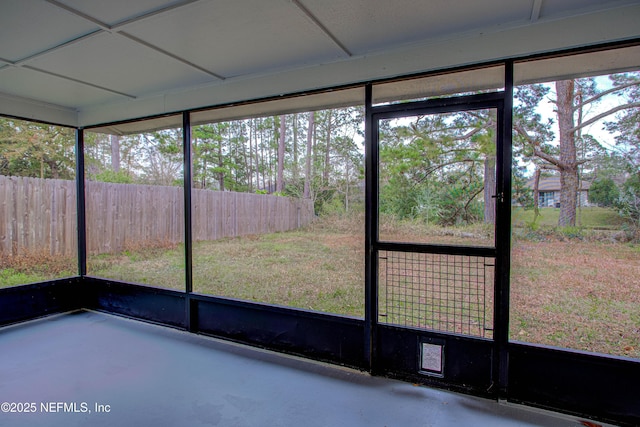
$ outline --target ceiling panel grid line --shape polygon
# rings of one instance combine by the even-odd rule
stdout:
[[[132,99],[136,99],[137,97],[133,95],[97,85],[95,84],[77,79],[52,72],[34,67],[26,65],[22,66],[24,68],[41,73],[46,74],[80,84],[112,93],[117,95],[121,95],[128,98]]]
[[[113,34],[117,34],[143,46],[182,63],[199,71],[221,80],[225,78],[216,73],[177,55],[169,52],[154,44],[134,36],[123,30],[119,29],[174,10],[180,8],[202,0],[185,0],[157,10],[147,11],[132,17],[128,17],[113,25],[111,25],[98,19],[75,8],[69,6],[56,0],[44,0],[51,4],[90,22],[96,25],[102,29],[86,35],[78,40],[101,33],[103,30]],[[60,44],[56,49],[66,46],[68,44]],[[42,51],[38,56],[47,53]]]
[[[353,56],[353,53],[323,24],[318,17],[317,17],[307,8],[298,0],[292,0],[292,3],[315,25],[332,41],[349,57]]]
[[[537,21],[540,17],[540,16],[542,5],[543,0],[534,0],[532,8],[531,13],[530,21],[533,22]]]
[[[118,31],[117,33],[122,36],[127,38],[139,44],[156,51],[168,57],[172,58],[189,66],[195,69],[203,72],[219,80],[224,80],[224,77],[216,73],[204,68],[185,59],[167,51],[134,36],[124,31]]]
[[[110,26],[106,24],[95,18],[81,12],[67,5],[56,0],[43,0],[54,6],[64,10],[74,15],[90,22],[98,26],[103,30],[109,31],[111,30]]]
[[[188,5],[202,1],[203,0],[183,0],[173,3],[172,3],[167,6],[154,10],[144,12],[128,18],[123,19],[113,24],[111,28],[114,30],[121,28],[134,23],[138,23],[142,21],[153,17],[171,12]]]
[[[106,33],[103,29],[99,29],[80,36],[71,40],[66,41],[56,45],[50,48],[37,52],[33,53],[31,55],[18,59],[11,65],[20,66],[28,62],[49,54],[53,54],[59,50],[87,40],[92,38],[98,35]]]
[[[123,96],[130,99],[136,99],[137,96],[126,91],[92,81],[71,76],[38,66],[27,65],[37,59],[54,55],[65,48],[85,42],[105,33],[116,34],[174,60],[178,61],[194,69],[204,73],[219,80],[225,79],[213,72],[153,45],[128,34],[123,31],[114,31],[112,26],[92,16],[56,0],[44,0],[49,4],[63,11],[99,27],[70,40],[66,40],[41,50],[29,54],[14,61],[2,58],[2,62],[7,65],[0,67],[0,71],[14,67],[26,68],[37,73],[41,73],[92,88]],[[165,13],[200,0],[186,0],[157,10],[147,11],[133,17],[128,17],[114,26],[119,28]]]

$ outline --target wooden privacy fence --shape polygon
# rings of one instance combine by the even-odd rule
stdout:
[[[76,189],[74,181],[0,176],[0,253],[4,256],[11,254],[16,255],[27,251],[38,252],[45,250],[51,254],[70,255],[75,254],[77,245],[76,218]]]
[[[86,182],[86,211],[87,249],[90,254],[111,253],[153,245],[184,242],[184,190],[180,187]],[[72,255],[76,253],[76,189],[74,181],[0,176],[0,253],[5,255],[44,250],[54,255]],[[287,231],[308,225],[314,218],[312,201],[276,196],[193,189],[192,194],[192,227],[194,240],[213,240],[230,237]]]

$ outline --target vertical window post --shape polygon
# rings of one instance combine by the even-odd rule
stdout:
[[[85,179],[84,156],[84,129],[80,128],[76,128],[75,133],[76,174],[76,198],[77,220],[77,246],[78,268],[78,275],[82,277],[86,275],[87,271],[86,260],[86,222],[85,199]]]
[[[183,112],[182,117],[183,139],[183,157],[184,205],[184,222],[185,272],[186,310],[186,322],[188,331],[193,331],[197,329],[195,319],[197,318],[194,305],[189,295],[193,292],[192,269],[192,201],[191,194],[192,180],[191,125],[189,112]]]
[[[372,85],[365,85],[365,335],[364,339],[365,345],[364,353],[366,365],[370,371],[374,370],[376,347],[375,340],[378,308],[377,271],[378,261],[374,245],[377,240],[377,229],[378,225],[377,218],[377,175],[375,171],[377,167],[377,148],[373,144],[374,122],[372,116]]]
[[[497,152],[497,175],[499,179],[497,191],[502,196],[497,200],[496,219],[497,226],[496,233],[496,261],[494,319],[494,334],[496,354],[494,360],[494,382],[498,387],[498,398],[506,398],[508,379],[508,350],[509,328],[509,294],[511,235],[510,227],[511,221],[511,185],[513,101],[513,61],[506,61],[505,66],[505,82],[503,112],[504,116],[502,134],[502,138],[498,138],[499,144]]]

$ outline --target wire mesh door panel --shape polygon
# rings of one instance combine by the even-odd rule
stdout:
[[[379,323],[487,338],[493,338],[493,291],[495,259],[491,257],[423,253],[384,250],[379,252],[379,291],[378,295],[379,307]]]

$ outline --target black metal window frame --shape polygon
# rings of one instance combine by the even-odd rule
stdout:
[[[165,290],[87,276],[84,156],[84,132],[110,123],[76,129],[76,158],[78,273],[76,277],[29,285],[0,289],[0,326],[54,313],[85,308],[100,310],[289,353],[379,373],[376,358],[381,349],[377,348],[380,337],[396,337],[398,345],[416,349],[421,342],[440,343],[449,351],[458,351],[461,343],[484,347],[483,339],[472,342],[461,336],[447,342],[444,335],[436,333],[416,339],[412,331],[401,328],[377,328],[376,250],[423,250],[410,244],[378,241],[376,218],[367,214],[365,228],[365,318],[360,319],[192,293],[191,273],[192,253],[190,184],[190,113],[207,108],[182,111],[185,187],[185,291]],[[496,261],[494,316],[494,336],[489,359],[461,361],[465,366],[482,365],[490,368],[492,380],[488,390],[472,385],[476,378],[472,372],[461,370],[458,383],[448,383],[446,378],[428,383],[465,392],[576,414],[584,414],[626,425],[637,425],[640,421],[640,413],[637,403],[640,380],[640,361],[525,343],[510,342],[508,338],[510,254],[510,209],[498,208],[496,214],[497,223],[494,248],[480,247],[464,248],[464,254],[493,255]],[[454,103],[489,97],[491,102],[502,102],[504,147],[499,151],[496,165],[504,170],[497,190],[506,200],[511,188],[510,160],[514,77],[513,62],[611,49],[640,44],[640,39],[621,43],[612,43],[477,65],[473,67],[505,65],[504,91],[468,97],[405,104],[402,112],[394,106],[372,106],[372,85],[383,81],[356,84],[328,89],[333,90],[365,86],[365,141],[371,141],[374,118],[405,114],[409,111],[436,111],[441,108],[466,109]],[[420,382],[416,361],[400,361],[405,364],[395,371],[382,373]],[[367,208],[373,214],[372,204],[377,202],[377,184],[373,182],[365,187]],[[371,171],[378,161],[376,149],[368,144],[365,148],[366,170]],[[430,245],[427,250],[456,254],[459,248]],[[424,77],[433,73],[422,73],[402,78]],[[155,116],[126,121],[132,122],[161,117]],[[388,359],[396,354],[388,352],[382,355]],[[444,364],[443,369],[449,369],[451,364]],[[612,388],[614,378],[618,385]],[[462,67],[450,71],[469,69]]]

